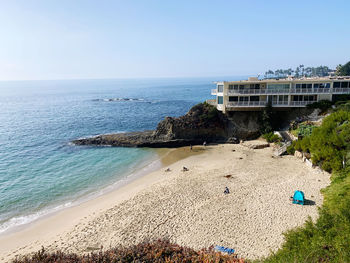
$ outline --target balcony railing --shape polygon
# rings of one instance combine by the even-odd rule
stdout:
[[[289,93],[296,94],[312,94],[325,93],[329,93],[331,92],[330,88],[313,88],[315,89],[309,88],[292,88],[290,89],[250,89],[232,90],[228,90],[227,95],[242,94],[291,94]],[[350,93],[350,88],[337,88],[333,89],[334,94],[335,93]],[[212,94],[213,96],[213,92],[212,90]]]
[[[291,91],[284,89],[243,89],[239,90],[228,90],[228,95],[233,94],[267,94],[288,93]]]
[[[238,101],[236,102],[229,102],[227,103],[227,107],[264,107],[267,103],[267,101]],[[316,101],[290,101],[292,102],[285,101],[282,101],[278,102],[272,102],[272,106],[275,107],[277,107],[304,106],[308,104],[314,103]]]
[[[291,91],[291,93],[313,93],[313,89],[311,88],[292,88]]]
[[[333,93],[350,93],[350,88],[333,88]]]
[[[238,107],[253,106],[257,107],[258,106],[265,106],[267,102],[268,101],[238,101],[236,102],[229,102],[227,103],[227,107]]]
[[[314,88],[313,91],[314,89],[314,93],[330,93],[330,88]]]
[[[239,90],[228,90],[228,94],[265,94],[266,90],[267,89],[243,89]]]
[[[317,101],[291,101],[289,105],[292,106],[303,106],[314,103],[315,102]]]

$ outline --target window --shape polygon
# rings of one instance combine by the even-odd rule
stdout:
[[[302,101],[303,100],[303,96],[301,95],[294,95],[296,96],[292,96],[292,101]]]
[[[248,98],[250,97],[246,96],[244,97],[239,97],[239,101],[242,101],[240,102],[244,101],[248,101]]]
[[[217,96],[218,102],[218,104],[223,104],[223,96]]]
[[[314,88],[328,88],[329,90],[330,86],[330,83],[315,83],[314,86]]]
[[[301,88],[301,84],[296,84],[296,88],[299,89]]]
[[[251,89],[259,89],[260,88],[260,84],[250,84],[249,87]]]
[[[288,95],[279,95],[278,100],[280,102],[288,102]]]
[[[316,100],[316,96],[312,95],[305,95],[307,96],[303,96],[303,101],[315,101]]]
[[[287,93],[289,90],[290,85],[288,84],[268,84],[267,89],[272,90],[285,90]]]
[[[241,90],[244,89],[244,85],[239,85],[239,89]]]
[[[312,88],[312,84],[310,83],[311,84],[307,84],[307,88],[310,89]]]
[[[224,88],[224,85],[218,85],[217,88],[218,92],[222,93]]]
[[[238,85],[234,85],[234,89],[237,90],[238,90]]]
[[[250,99],[250,101],[259,101],[260,100],[259,96],[251,96]]]
[[[336,88],[340,88],[340,82],[334,82],[333,87]]]
[[[232,90],[234,87],[234,85],[229,85],[229,90]]]
[[[347,88],[348,86],[348,82],[341,82],[341,88]]]
[[[230,102],[233,102],[238,101],[238,97],[236,96],[230,96],[229,99]]]

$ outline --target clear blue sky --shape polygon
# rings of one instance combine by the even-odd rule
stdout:
[[[2,0],[0,7],[0,80],[102,78],[165,77],[187,77],[244,75],[262,73],[269,69],[294,67],[300,64],[311,66],[326,65],[334,67],[350,60],[350,0],[314,1],[261,1],[239,0],[235,1],[173,0],[126,0],[122,1],[84,0]]]

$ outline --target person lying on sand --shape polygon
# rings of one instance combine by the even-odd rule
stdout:
[[[171,170],[172,169],[168,168],[164,171],[166,172],[170,172]]]
[[[186,167],[183,167],[182,171],[185,172],[185,171],[189,171],[190,170]]]

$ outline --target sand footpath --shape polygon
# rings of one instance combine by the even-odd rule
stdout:
[[[234,248],[239,256],[252,259],[266,256],[280,247],[283,241],[283,232],[287,230],[303,224],[308,216],[317,219],[317,206],[321,205],[323,200],[320,190],[330,184],[329,175],[311,168],[292,156],[274,157],[272,148],[258,149],[254,150],[242,145],[223,145],[207,146],[205,150],[199,146],[194,147],[194,151],[203,151],[198,155],[193,155],[171,164],[165,161],[166,167],[142,177],[115,191],[59,213],[11,235],[0,237],[0,260],[5,261],[18,254],[28,253],[37,250],[43,245],[50,250],[60,249],[64,251],[84,253],[121,244],[133,244],[147,239],[166,238],[179,244],[195,248],[200,248],[218,245]],[[289,198],[296,189],[304,191],[306,199],[311,200],[304,206],[290,204]],[[231,190],[226,196],[223,192],[226,186]],[[182,172],[183,165],[190,171]],[[181,151],[189,151],[188,146]],[[164,172],[169,167],[171,172]]]

